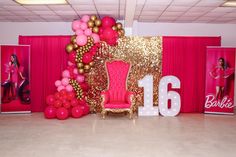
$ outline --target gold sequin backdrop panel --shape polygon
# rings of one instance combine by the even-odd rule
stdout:
[[[100,103],[101,105],[101,97],[100,93],[107,88],[107,75],[105,69],[104,63],[108,60],[112,60],[117,59],[132,63],[132,67],[129,76],[128,83],[128,87],[129,91],[133,91],[135,93],[136,101],[136,107],[142,105],[143,105],[143,88],[138,87],[138,80],[142,79],[146,75],[151,73],[154,77],[154,104],[157,105],[158,103],[158,87],[159,81],[161,77],[162,51],[162,37],[124,37],[118,40],[118,46],[112,47],[103,43],[96,58],[95,65],[87,75],[88,84],[89,84],[91,88],[88,94],[87,99],[91,107],[92,111],[100,112],[101,108]]]

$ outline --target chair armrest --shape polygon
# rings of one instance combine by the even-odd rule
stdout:
[[[102,102],[102,106],[103,108],[105,103],[106,104],[109,100],[109,92],[107,91],[103,91],[101,92]]]
[[[127,91],[126,94],[126,100],[129,104],[133,105],[134,103],[134,93],[129,91]]]

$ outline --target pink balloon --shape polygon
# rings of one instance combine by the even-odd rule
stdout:
[[[76,79],[79,83],[80,83],[84,82],[85,78],[83,75],[78,75]]]
[[[102,21],[102,27],[105,28],[110,28],[115,25],[116,22],[114,18],[108,16],[104,16],[106,17],[103,17],[101,21]]]
[[[82,16],[81,20],[86,23],[89,21],[90,17],[87,15],[83,15],[85,16]]]
[[[67,86],[69,83],[69,79],[65,77],[66,78],[61,79],[63,80],[61,81],[63,86]]]
[[[71,111],[72,111],[72,117],[77,118],[79,118],[83,116],[83,111],[80,106],[77,106],[73,107]]]
[[[83,46],[86,45],[87,41],[87,36],[85,35],[78,35],[76,38],[76,42],[79,46]]]
[[[85,30],[84,33],[85,35],[90,36],[92,34],[92,30],[89,28]]]
[[[74,32],[78,29],[80,28],[81,22],[78,20],[76,20],[72,22],[72,29]]]
[[[70,61],[68,61],[68,65],[70,66],[75,65]]]
[[[78,70],[79,69],[75,68],[73,69],[73,73],[77,75],[78,74]]]
[[[61,85],[61,81],[60,80],[56,80],[58,81],[55,81],[55,86],[58,87]]]
[[[87,52],[87,53],[84,54],[82,58],[82,62],[86,64],[90,63],[93,59],[93,58],[92,54],[91,54]]]
[[[100,38],[98,34],[92,33],[91,37],[94,39],[94,43],[96,43],[100,42]]]
[[[77,34],[75,35],[80,35],[84,34],[83,30],[81,29],[77,29],[75,33]]]
[[[80,27],[82,30],[86,30],[88,26],[87,27],[87,23],[82,22],[80,26]]]
[[[71,77],[70,76],[70,74],[69,70],[64,70],[62,73],[62,77],[67,78]]]
[[[61,85],[61,86],[58,87],[57,90],[59,92],[65,88],[65,87]]]
[[[74,88],[70,85],[68,85],[64,88],[69,92],[71,92],[73,89]]]
[[[49,106],[45,109],[44,114],[45,118],[50,119],[56,118],[56,111],[57,111],[55,107],[51,106]]]

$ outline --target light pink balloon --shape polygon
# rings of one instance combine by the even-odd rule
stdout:
[[[55,86],[57,87],[61,86],[61,82],[62,81],[58,80],[56,81],[55,82]]]
[[[78,35],[76,38],[76,42],[79,46],[83,46],[86,45],[87,41],[87,36],[85,35]]]
[[[69,78],[70,76],[70,72],[68,70],[64,70],[62,73],[62,77],[65,78]]]
[[[67,86],[69,83],[69,79],[67,78],[63,78],[61,81],[63,86]]]
[[[63,89],[65,89],[65,87],[61,85],[61,86],[58,87],[57,90],[59,92]]]
[[[76,68],[74,68],[73,73],[77,75],[78,73],[78,69]]]
[[[81,29],[77,29],[75,33],[77,34],[75,35],[80,35],[84,34],[83,30]]]
[[[96,43],[100,42],[100,38],[98,34],[92,33],[92,35],[91,35],[94,40],[94,43]]]
[[[80,27],[82,30],[86,30],[87,28],[87,23],[82,22],[80,26]]]
[[[85,78],[83,75],[78,75],[76,79],[79,83],[80,83],[84,82]]]
[[[88,15],[84,15],[81,19],[83,22],[87,23],[89,21],[90,17]]]
[[[71,92],[73,89],[74,88],[70,85],[68,85],[64,88],[69,92]]]
[[[80,28],[81,22],[78,20],[76,20],[72,22],[72,29],[74,32],[78,29]]]
[[[70,66],[74,65],[75,64],[69,61],[68,62],[69,67]]]
[[[89,28],[85,30],[84,33],[85,35],[90,36],[92,34],[92,30]]]

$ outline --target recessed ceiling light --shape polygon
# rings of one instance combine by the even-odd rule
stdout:
[[[65,0],[15,0],[16,2],[21,4],[24,5],[43,5],[46,4],[44,5],[57,4],[67,4],[67,1]]]
[[[236,7],[236,0],[229,0],[225,2],[222,6],[225,7]]]

